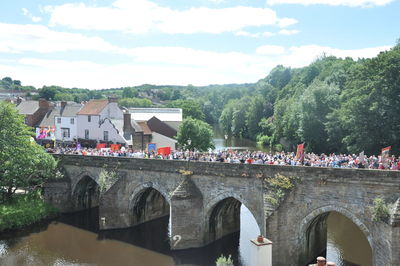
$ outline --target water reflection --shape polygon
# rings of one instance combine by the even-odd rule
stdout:
[[[241,233],[235,233],[221,239],[203,248],[185,250],[181,251],[170,251],[168,231],[169,216],[164,217],[126,229],[99,231],[98,224],[98,208],[88,210],[61,216],[57,221],[41,225],[29,231],[22,231],[17,234],[1,235],[0,239],[0,265],[14,266],[47,265],[75,265],[79,266],[90,265],[104,266],[109,265],[197,265],[214,265],[217,258],[222,254],[226,256],[231,255],[236,265],[249,265],[249,257],[250,239],[259,234],[258,226],[249,210],[242,204],[241,211]]]
[[[216,150],[232,149],[239,150],[248,150],[263,151],[267,151],[269,150],[261,145],[258,145],[257,142],[247,139],[243,139],[231,136],[230,136],[226,140],[222,131],[218,126],[214,126],[213,129],[213,135],[214,133],[213,142]]]
[[[368,266],[372,266],[372,251],[368,242],[362,231],[350,220],[346,217],[336,212],[331,212],[327,219],[327,259],[336,262],[336,266],[353,266],[357,265]]]

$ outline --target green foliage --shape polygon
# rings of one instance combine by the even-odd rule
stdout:
[[[35,143],[32,137],[33,133],[29,127],[24,124],[23,116],[19,115],[13,105],[1,101],[0,105],[0,192],[1,196],[0,201],[10,200],[13,194],[17,188],[34,189],[40,186],[49,178],[55,175],[56,162],[52,156],[45,152],[43,148]]]
[[[4,78],[0,80],[0,89],[9,90],[24,91],[24,92],[37,90],[32,86],[22,86],[22,84],[20,80],[14,80],[10,77],[4,77]]]
[[[124,98],[134,98],[138,97],[139,93],[138,89],[133,87],[126,87],[123,89],[122,96]]]
[[[266,196],[266,200],[271,204],[276,207],[282,202],[285,196],[294,186],[296,178],[294,177],[288,177],[278,173],[273,177],[267,178],[263,180],[265,181],[268,191],[268,192]]]
[[[388,222],[390,216],[390,212],[389,207],[385,202],[383,198],[378,197],[376,198],[375,198],[373,203],[374,203],[373,207],[371,207],[372,217],[373,221],[377,222],[381,221],[384,222]]]
[[[100,173],[99,176],[99,181],[100,191],[102,192],[106,192],[108,189],[112,188],[111,187],[118,179],[117,173],[115,171],[103,169]]]
[[[222,254],[221,256],[217,258],[216,263],[217,266],[231,266],[235,265],[233,264],[233,260],[231,259],[231,255],[230,255],[227,257],[226,257]]]
[[[0,232],[7,229],[16,229],[39,221],[46,218],[53,217],[58,213],[57,209],[44,202],[39,193],[32,193],[28,194],[22,195],[17,195],[10,201],[4,204],[0,204]]]
[[[179,146],[185,149],[193,150],[195,149],[201,151],[206,151],[210,148],[214,148],[213,139],[213,132],[210,126],[206,123],[200,120],[194,119],[188,116],[182,123],[179,128],[177,135],[177,140]],[[188,143],[190,139],[190,144]]]
[[[119,99],[118,102],[120,106],[129,107],[136,107],[140,108],[151,107],[153,106],[152,101],[146,98],[121,98],[123,99]]]
[[[198,102],[197,102],[193,100],[174,100],[176,101],[169,102],[166,107],[175,108],[181,108],[183,113],[183,118],[186,118],[191,117],[195,119],[201,120],[205,120],[205,116]]]

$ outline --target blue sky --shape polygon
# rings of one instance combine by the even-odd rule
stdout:
[[[266,76],[273,67],[279,64],[292,67],[301,67],[310,63],[323,53],[340,57],[372,57],[381,51],[390,49],[400,37],[400,0],[200,0],[81,0],[36,0],[21,0],[17,1],[3,1],[0,5],[0,77],[8,76],[22,81],[24,85],[44,86],[49,85],[95,89],[129,86],[144,84],[199,85],[255,82]]]

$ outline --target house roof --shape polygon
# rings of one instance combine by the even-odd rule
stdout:
[[[114,126],[117,130],[119,135],[123,138],[128,145],[132,145],[132,141],[130,132],[125,132],[124,129],[124,120],[118,119],[111,119],[107,118],[104,120],[109,119],[110,121]]]
[[[144,122],[138,122],[139,126],[143,129],[142,130],[145,135],[149,135],[153,133],[152,132],[150,128],[148,127],[147,122],[143,121]]]
[[[131,124],[133,128],[135,131],[136,132],[143,132],[143,131],[142,127],[137,123],[139,122],[137,122],[133,119],[131,119]]]
[[[87,103],[84,106],[77,114],[80,115],[99,115],[102,110],[108,105],[108,100],[104,99],[100,99],[102,100],[91,100]]]
[[[158,119],[157,117],[153,116],[148,122],[147,120],[147,125],[151,131],[156,132],[167,137],[172,138],[177,135],[177,131],[164,122]]]
[[[35,113],[39,108],[39,102],[37,101],[22,101],[21,103],[16,106],[17,110],[18,110],[19,114],[27,115],[31,115]]]
[[[153,116],[157,117],[159,120],[164,121],[176,121],[181,122],[182,120],[182,109],[178,108],[128,108],[129,112],[131,113],[131,117],[137,121],[146,121],[150,120]]]
[[[82,105],[74,102],[67,102],[66,106],[62,109],[60,115],[64,117],[71,117],[76,116],[78,112],[79,112],[82,107]]]
[[[55,117],[71,117],[75,116],[82,106],[81,105],[74,102],[67,102],[67,103],[63,109],[60,105],[60,102],[57,102],[54,107],[53,109],[49,110],[43,118],[38,127],[42,127],[55,126]]]

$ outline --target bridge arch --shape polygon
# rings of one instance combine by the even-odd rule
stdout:
[[[312,259],[320,254],[312,254],[310,259],[310,250],[306,250],[309,248],[310,233],[311,234],[316,232],[311,232],[311,229],[315,229],[315,231],[319,231],[316,228],[321,221],[325,224],[327,216],[331,213],[335,212],[349,219],[363,234],[368,242],[373,254],[374,247],[372,235],[370,231],[363,221],[350,211],[345,208],[338,206],[331,205],[327,205],[313,210],[307,215],[301,221],[298,233],[298,246],[302,248],[301,254],[299,258],[299,263],[303,264],[309,262],[306,260]],[[321,241],[321,239],[326,242],[326,236],[322,237],[313,235],[320,239],[316,241]],[[326,231],[326,224],[322,225],[325,226]],[[310,248],[314,250],[316,248]]]
[[[72,187],[71,192],[72,192],[71,197],[73,201],[74,209],[75,211],[97,207],[99,206],[100,194],[100,187],[96,180],[93,176],[86,172],[82,172],[75,180]]]
[[[243,203],[249,210],[255,219],[259,229],[262,234],[264,231],[262,218],[252,205],[244,198],[240,195],[230,192],[220,194],[209,201],[205,208],[205,224],[207,229],[206,232],[206,242],[210,242],[214,241],[223,236],[240,230],[240,207]],[[229,213],[228,215],[234,216],[236,217],[227,217],[235,219],[232,224],[230,229],[239,229],[234,231],[228,232],[215,232],[211,231],[216,229],[212,227],[216,225],[214,221],[214,225],[212,220],[217,218],[217,217],[222,210]],[[233,206],[233,209],[227,209]]]
[[[131,226],[152,220],[169,215],[170,213],[170,205],[171,200],[168,193],[165,190],[165,189],[155,182],[146,182],[135,187],[132,192],[129,199],[128,210],[130,214],[131,220]]]

